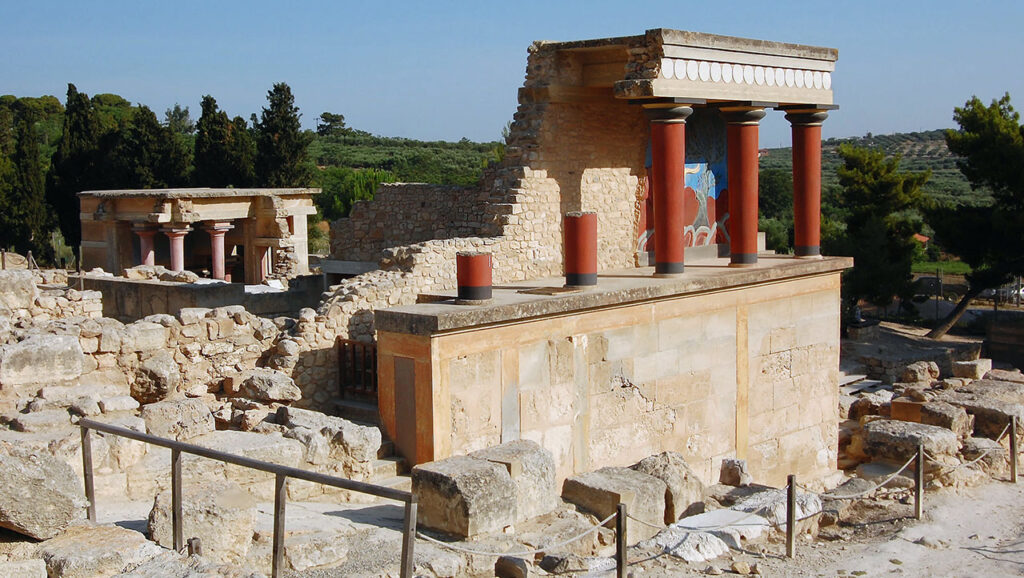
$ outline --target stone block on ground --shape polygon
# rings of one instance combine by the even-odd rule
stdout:
[[[603,519],[616,512],[618,503],[626,503],[628,514],[658,528],[663,525],[665,512],[665,498],[667,486],[663,481],[650,475],[627,468],[615,467],[606,467],[593,472],[589,472],[573,476],[565,480],[562,491],[562,498]],[[631,542],[647,539],[656,534],[658,530],[644,524],[633,524],[628,535]]]
[[[254,459],[292,467],[299,467],[303,456],[303,448],[301,443],[295,440],[286,438],[278,433],[267,434],[225,430],[207,433],[192,439],[190,443],[236,455],[240,455]],[[274,474],[224,463],[223,470],[228,480],[236,482],[260,500],[273,500]],[[211,460],[195,457],[195,460],[210,462]]]
[[[21,432],[32,433],[55,431],[65,429],[71,422],[71,417],[67,410],[61,409],[50,409],[41,411],[17,414],[11,421],[10,425],[13,430]]]
[[[859,396],[858,399],[851,404],[848,415],[849,419],[859,419],[866,415],[875,415],[890,416],[890,404],[893,397],[892,392],[884,390],[868,393]]]
[[[754,513],[768,520],[769,524],[784,530],[787,518],[787,490],[770,489],[755,494],[737,503],[733,508],[738,511]],[[798,520],[805,519],[822,511],[822,501],[816,494],[803,492],[798,489],[796,503],[797,509],[796,516]]]
[[[301,396],[301,392],[291,377],[282,372],[267,368],[255,368],[242,382],[239,388],[240,395],[252,399],[264,402],[287,402],[299,400]]]
[[[940,373],[937,363],[930,361],[919,361],[907,365],[903,370],[901,376],[901,382],[911,383],[930,382],[939,378]]]
[[[519,522],[545,514],[555,509],[559,504],[555,472],[555,465],[551,453],[535,442],[528,440],[517,440],[468,454],[470,457],[486,460],[506,467],[516,488],[516,521]]]
[[[30,537],[43,540],[54,537],[74,521],[84,518],[87,504],[80,480],[70,465],[46,453],[13,448],[4,453],[0,453],[0,526]]]
[[[285,406],[278,409],[277,423],[290,428],[303,427],[323,433],[331,444],[331,457],[335,459],[349,459],[359,462],[371,462],[376,458],[382,442],[380,430],[376,427],[359,425],[339,417],[329,416],[319,412]]]
[[[958,378],[981,379],[985,377],[987,373],[992,370],[992,360],[987,358],[979,358],[979,359],[968,361],[956,361],[952,362],[953,375]]]
[[[990,475],[997,475],[1005,473],[1008,468],[1008,452],[1000,443],[988,438],[970,437],[965,440],[961,452],[965,461],[972,461],[978,458],[977,467]]]
[[[318,533],[314,534],[289,535],[285,543],[284,559],[291,569],[298,572],[319,568],[335,566],[345,561],[348,551],[348,546],[346,542],[338,539],[336,534]]]
[[[115,526],[83,524],[74,525],[62,534],[39,545],[39,555],[45,562],[50,576],[65,578],[89,578],[115,575],[131,569],[165,552],[161,547],[149,541],[139,532]]]
[[[151,403],[159,401],[180,390],[182,383],[180,370],[171,353],[167,351],[161,351],[141,363],[135,377],[135,380],[131,387],[131,396],[141,403]]]
[[[721,463],[719,483],[727,485],[740,487],[750,485],[753,481],[752,477],[748,472],[746,460],[731,458],[724,458]]]
[[[681,519],[671,526],[672,534],[678,535],[679,531],[711,534],[726,543],[729,547],[737,549],[744,549],[750,544],[761,540],[770,531],[770,525],[767,519],[759,515],[732,509],[718,509]],[[655,540],[664,541],[660,535]]]
[[[31,559],[16,561],[0,561],[0,576],[6,576],[14,578],[48,578],[47,570],[45,562],[40,558]]]
[[[183,534],[186,538],[197,537],[201,540],[204,557],[212,561],[237,564],[243,561],[252,542],[257,513],[255,499],[237,484],[229,481],[215,481],[203,484],[184,486],[182,500],[182,522]],[[171,495],[169,490],[158,494],[148,518],[148,528],[151,538],[163,547],[173,547],[171,511]]]
[[[643,548],[655,548],[691,563],[703,562],[717,558],[728,553],[729,547],[722,539],[710,533],[704,532],[698,532],[677,528],[671,528],[660,533],[653,538],[640,543]]]
[[[33,335],[17,343],[0,346],[0,393],[18,395],[35,394],[41,386],[71,382],[81,377],[83,370],[84,354],[78,339],[67,335]]]
[[[851,445],[856,444],[859,436],[862,442],[861,447],[865,455],[873,458],[890,459],[902,462],[915,455],[919,444],[923,444],[926,451],[934,455],[954,456],[958,453],[960,444],[957,435],[951,430],[936,426],[895,420],[882,419],[869,422],[863,426],[860,434],[854,436],[854,440]]]
[[[670,524],[678,520],[691,505],[704,499],[704,484],[686,462],[684,457],[676,452],[664,452],[644,459],[630,468],[655,477],[666,483],[667,487],[666,496],[665,523]]]
[[[418,500],[418,523],[422,526],[456,536],[469,537],[502,530],[516,522],[516,487],[505,466],[465,456],[457,456],[416,466],[412,471],[413,490]]]
[[[130,396],[115,396],[100,399],[98,403],[100,409],[103,413],[107,413],[119,411],[132,411],[140,407],[139,402]]]
[[[201,435],[215,430],[215,423],[212,413],[203,401],[197,398],[173,400],[147,404],[141,408],[140,417],[145,421],[147,432],[153,435],[170,438],[180,441],[186,441]]]
[[[990,380],[1012,382],[1020,384],[1024,384],[1024,374],[1019,369],[1011,370],[993,369],[985,374],[984,379]]]

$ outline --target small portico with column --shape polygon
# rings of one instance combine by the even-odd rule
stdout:
[[[290,276],[309,274],[306,217],[316,212],[311,199],[320,189],[155,189],[136,190],[87,191],[80,193],[82,232],[82,262],[85,269],[97,267],[116,273],[138,265],[162,265],[173,271],[189,269],[206,270],[211,278],[251,284],[261,283],[272,273]],[[282,260],[275,269],[275,255]],[[232,269],[245,274],[232,276]]]

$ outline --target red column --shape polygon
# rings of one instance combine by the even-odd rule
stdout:
[[[722,109],[723,115],[727,123],[727,151],[729,207],[730,266],[751,266],[757,264],[758,216],[758,132],[759,122],[765,115],[764,109]]]
[[[458,252],[456,256],[457,266],[457,292],[458,300],[471,303],[492,299],[492,257],[490,253],[474,252]]]
[[[163,232],[170,238],[170,262],[172,271],[179,272],[184,270],[184,236],[193,229],[187,226],[182,227],[175,227],[163,229]]]
[[[793,180],[794,188],[794,216],[795,256],[800,257],[820,257],[821,160],[821,125],[828,116],[826,111],[810,111],[792,111],[785,115],[792,125]]]
[[[593,212],[570,212],[564,216],[565,270],[566,286],[574,287],[592,286],[597,284],[597,214]]]
[[[224,240],[226,232],[234,227],[228,222],[214,222],[206,227],[211,239],[212,273],[214,279],[225,280],[225,247]]]
[[[139,237],[140,243],[140,265],[155,266],[155,255],[153,238],[157,230],[150,227],[140,225],[132,228],[132,231]]]
[[[674,276],[684,272],[684,254],[683,233],[687,218],[684,207],[685,120],[692,112],[692,108],[685,106],[674,106],[669,108],[646,108],[645,112],[651,122],[652,165],[651,170],[651,189],[655,194],[654,200],[655,276]]]

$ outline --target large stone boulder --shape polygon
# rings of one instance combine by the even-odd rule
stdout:
[[[670,524],[678,520],[691,505],[704,499],[704,484],[688,465],[683,456],[676,452],[665,452],[644,459],[631,467],[632,469],[660,479],[667,485],[665,500],[665,523]]]
[[[358,462],[371,462],[376,459],[382,440],[379,428],[370,426],[363,426],[338,417],[330,416],[314,411],[285,406],[278,409],[277,423],[290,428],[304,427],[320,433],[326,437],[330,444],[330,454],[332,458],[341,460],[348,459]]]
[[[287,402],[296,401],[301,398],[301,391],[295,384],[293,379],[284,373],[273,369],[265,368],[255,368],[242,383],[239,392],[242,396],[255,400],[265,402]]]
[[[502,465],[508,470],[516,489],[516,521],[519,522],[548,513],[558,507],[558,497],[554,461],[551,453],[535,442],[528,440],[517,440],[472,453],[468,456]]]
[[[628,468],[614,467],[607,467],[596,471],[580,474],[566,479],[563,485],[562,498],[603,519],[616,512],[618,503],[625,503],[629,515],[655,526],[661,526],[664,522],[667,485],[660,479]],[[630,542],[647,539],[657,534],[658,530],[644,524],[631,524],[628,535]]]
[[[54,537],[74,521],[85,517],[87,503],[84,497],[84,490],[78,477],[68,464],[45,453],[11,449],[0,455],[0,526],[30,537],[43,540]]]
[[[907,365],[903,370],[901,377],[901,382],[908,383],[919,383],[924,382],[928,383],[939,378],[940,373],[938,365],[932,361],[919,361]]]
[[[171,394],[181,389],[182,379],[179,367],[172,354],[167,351],[160,351],[140,364],[131,388],[131,395],[142,404],[160,401]]]
[[[458,456],[415,466],[412,471],[413,491],[418,500],[418,525],[460,537],[470,537],[482,534],[500,531],[516,522],[516,487],[506,467],[498,464],[465,456]]]
[[[182,498],[182,522],[183,534],[186,538],[197,537],[201,540],[204,558],[218,562],[238,564],[243,561],[252,542],[257,513],[255,499],[237,484],[229,481],[215,481],[197,485],[185,486]],[[171,493],[166,491],[160,493],[156,498],[148,519],[148,528],[151,538],[159,544],[168,548],[173,547]]]
[[[9,397],[8,392],[14,395],[25,394],[34,394],[42,385],[57,385],[75,381],[82,375],[84,355],[79,341],[76,337],[65,335],[34,335],[14,344],[10,344],[0,347],[0,396]]]
[[[7,270],[0,270],[0,304],[11,310],[26,309],[32,308],[39,293],[32,272],[27,270]]]
[[[115,526],[80,524],[72,527],[62,534],[39,545],[38,555],[45,561],[49,576],[65,578],[91,578],[101,576],[113,576],[129,570],[163,553],[163,549],[148,540],[139,532]]]
[[[181,441],[185,441],[215,430],[215,421],[211,412],[204,402],[196,397],[187,399],[171,400],[148,404],[142,407],[140,417],[145,421],[147,433]]]
[[[862,427],[862,431],[856,435],[847,450],[848,454],[855,445],[863,455],[874,458],[904,461],[915,455],[919,444],[923,444],[926,451],[935,456],[956,456],[960,447],[958,436],[953,431],[941,427],[897,420],[887,420],[883,419],[869,422]]]
[[[966,378],[975,380],[984,378],[986,374],[992,370],[992,359],[980,358],[979,359],[967,361],[954,361],[952,364],[953,376],[960,378]]]

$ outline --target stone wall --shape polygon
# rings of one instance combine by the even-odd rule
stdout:
[[[559,478],[605,466],[626,466],[656,452],[680,451],[703,479],[713,479],[722,457],[746,457],[756,482],[780,485],[791,472],[811,479],[824,476],[835,470],[839,339],[839,275],[835,274],[746,287],[741,291],[721,291],[499,324],[475,326],[429,336],[379,332],[381,416],[399,447],[408,450],[410,439],[400,424],[412,422],[399,416],[413,397],[416,424],[429,423],[428,434],[415,436],[415,463],[439,459],[522,438],[535,441],[555,455]]]

